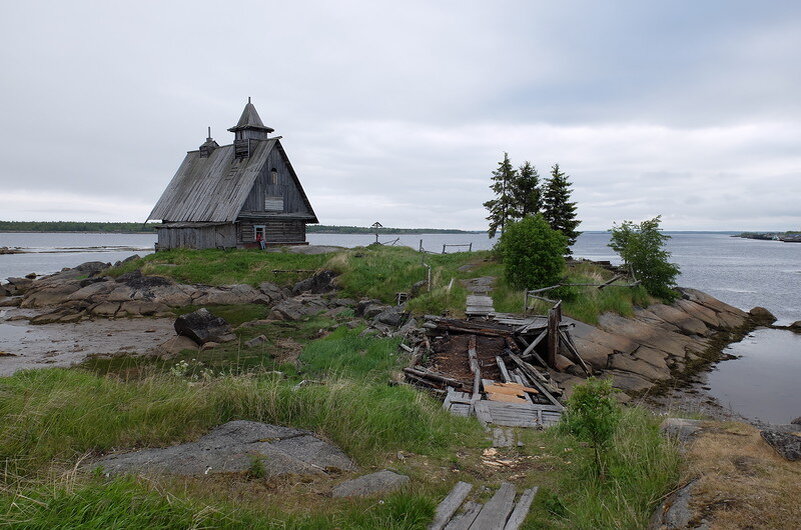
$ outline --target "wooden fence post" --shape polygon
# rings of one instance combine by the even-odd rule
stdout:
[[[559,344],[559,326],[561,322],[561,300],[549,311],[548,318],[548,343],[547,362],[551,368],[556,366],[555,356],[558,352]]]

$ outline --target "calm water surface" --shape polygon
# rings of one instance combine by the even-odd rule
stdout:
[[[730,233],[713,232],[697,233],[670,233],[669,249],[675,262],[681,267],[680,285],[700,289],[728,303],[745,310],[758,305],[766,307],[778,317],[781,325],[801,319],[801,244],[733,238]],[[801,336],[778,330],[757,330],[742,342],[731,346],[728,351],[741,359],[719,363],[709,375],[710,392],[743,415],[783,422],[801,414]],[[136,253],[142,255],[152,252],[156,234],[26,233],[0,233],[0,246],[23,247],[31,253],[0,256],[0,279],[30,273],[47,274],[88,261],[115,262]],[[473,244],[473,250],[488,250],[495,243],[484,234],[423,234],[381,236],[379,241],[418,248],[421,239],[426,250],[441,252],[443,244]],[[589,232],[581,235],[573,249],[574,256],[620,263],[619,257],[608,247],[609,234]],[[308,234],[309,243],[350,247],[367,245],[375,241],[374,235],[330,234]]]

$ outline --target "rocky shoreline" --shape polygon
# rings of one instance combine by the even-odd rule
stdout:
[[[216,286],[182,284],[161,276],[143,276],[138,270],[115,278],[106,275],[109,263],[89,262],[42,278],[12,278],[0,287],[0,306],[41,311],[35,315],[18,314],[12,318],[29,318],[30,324],[72,324],[99,319],[175,318],[174,310],[191,306],[261,304],[271,307],[270,319],[297,320],[323,313],[334,317],[348,311],[363,319],[379,332],[407,334],[418,328],[413,318],[409,322],[402,306],[388,306],[373,300],[356,301],[336,298],[335,273],[325,270],[288,289],[266,282],[256,287],[244,284]],[[763,308],[754,308],[749,314],[695,289],[680,288],[681,298],[671,305],[657,304],[638,309],[630,318],[607,312],[600,316],[596,327],[570,318],[564,320],[572,325],[571,333],[584,360],[596,374],[612,378],[615,386],[631,398],[675,387],[677,382],[692,381],[692,375],[719,359],[723,348],[760,324],[770,324],[775,318]],[[554,380],[569,393],[574,385],[581,382],[584,374],[566,358],[563,370],[553,374]],[[182,345],[174,344],[167,347],[170,351]]]

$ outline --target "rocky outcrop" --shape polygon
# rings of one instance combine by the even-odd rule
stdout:
[[[613,384],[624,392],[633,393],[641,392],[670,379],[700,357],[711,344],[715,334],[740,329],[753,321],[747,313],[694,289],[681,289],[682,298],[672,305],[656,304],[635,311],[634,317],[624,317],[611,313],[600,315],[597,327],[569,319],[564,319],[572,324],[571,334],[584,360],[594,369],[613,379]]]
[[[24,278],[14,278],[4,290],[13,295],[24,293],[23,298],[14,304],[26,308],[55,308],[39,321],[72,321],[77,314],[79,318],[106,317],[168,316],[171,309],[194,305],[274,304],[288,296],[288,291],[272,283],[265,282],[256,287],[244,284],[221,286],[211,286],[180,284],[166,277],[142,275],[138,270],[123,275],[115,279],[102,275],[108,265],[100,262],[89,262],[72,269],[68,269],[35,281]]]
[[[304,294],[281,301],[273,307],[272,316],[278,320],[297,321],[319,314],[329,309],[326,300],[318,295]]]
[[[355,470],[356,466],[340,449],[321,440],[308,431],[244,420],[235,420],[219,426],[196,441],[165,448],[139,450],[128,453],[108,455],[94,462],[91,466],[109,475],[137,473],[161,475],[198,476],[221,473],[256,473],[267,478],[289,475],[323,475],[329,471],[341,472]]]
[[[333,281],[337,274],[335,271],[329,270],[324,270],[306,279],[299,282],[293,287],[292,292],[293,295],[298,295],[302,293],[321,294],[333,291],[335,288]]]
[[[216,316],[206,309],[202,308],[194,312],[179,316],[174,323],[174,327],[177,334],[188,337],[200,345],[210,342],[228,342],[236,339],[231,326],[222,318]]]
[[[389,493],[402,487],[410,482],[409,477],[385,469],[381,471],[346,481],[340,484],[332,490],[332,497],[364,497],[374,495]]]
[[[754,321],[759,324],[764,325],[769,325],[776,321],[777,319],[770,311],[763,307],[758,306],[753,308],[749,312],[749,314]]]
[[[801,437],[794,433],[783,432],[782,430],[770,428],[760,431],[761,438],[776,451],[782,457],[789,461],[796,461],[801,460]]]

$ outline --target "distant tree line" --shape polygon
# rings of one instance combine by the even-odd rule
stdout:
[[[488,210],[489,236],[494,237],[498,232],[502,235],[511,223],[540,214],[551,228],[562,233],[567,239],[568,246],[573,245],[580,233],[576,230],[580,222],[576,217],[576,202],[569,201],[572,193],[570,179],[560,168],[559,163],[552,165],[549,177],[542,183],[537,168],[527,161],[515,170],[507,153],[504,153],[504,158],[492,173],[490,188],[494,194],[494,198],[484,203],[484,207]]]
[[[93,232],[116,233],[153,233],[155,223],[105,222],[55,221],[0,221],[0,231],[5,232]],[[375,234],[375,229],[367,227],[320,225],[307,225],[307,233],[359,234]],[[481,231],[467,231],[455,229],[405,228],[378,228],[380,234],[411,234],[434,233],[450,234],[467,233],[481,233]]]
[[[324,225],[307,225],[307,233],[314,233],[356,234],[375,234],[377,229],[370,227],[342,226]],[[435,233],[448,234],[471,233],[482,233],[482,231],[468,231],[456,229],[409,228],[391,228],[383,227],[378,229],[378,234],[412,234]]]
[[[0,221],[0,231],[9,232],[97,232],[120,233],[150,233],[154,232],[153,224],[149,224],[126,222],[91,222],[69,221]]]

